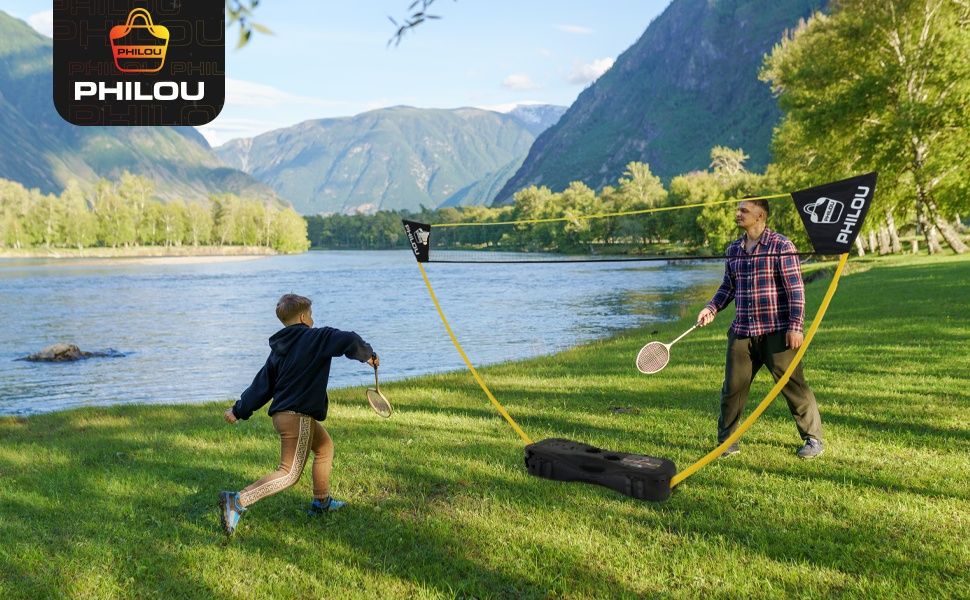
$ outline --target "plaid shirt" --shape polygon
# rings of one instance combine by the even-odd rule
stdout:
[[[784,236],[766,228],[751,254],[745,250],[745,234],[727,247],[724,280],[707,307],[717,312],[725,308],[734,299],[736,306],[736,316],[730,329],[738,336],[756,336],[779,331],[802,331],[804,322],[804,288],[798,255],[756,257],[761,254],[778,255],[798,252],[793,243]]]

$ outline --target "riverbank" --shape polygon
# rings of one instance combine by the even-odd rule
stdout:
[[[80,249],[72,248],[34,248],[19,250],[0,248],[0,258],[33,258],[56,259],[98,258],[191,258],[224,259],[232,257],[257,257],[279,254],[271,248],[259,246],[170,246],[139,246],[126,248],[93,247]]]
[[[970,257],[902,257],[853,261],[854,273],[844,278],[805,360],[807,376],[819,397],[827,441],[825,455],[807,464],[794,458],[798,435],[781,397],[742,440],[742,454],[710,465],[689,479],[663,505],[637,502],[603,488],[533,479],[522,467],[522,445],[465,371],[381,385],[398,412],[388,421],[372,415],[359,388],[334,390],[328,428],[336,443],[334,494],[351,505],[319,522],[304,517],[309,474],[294,488],[261,502],[243,517],[236,539],[225,545],[214,506],[219,489],[236,489],[275,467],[279,448],[265,414],[231,427],[220,420],[226,401],[199,406],[124,406],[0,420],[0,596],[144,597],[630,597],[957,597],[970,585],[970,549],[965,540],[970,523],[970,378],[967,374]],[[492,391],[532,438],[565,437],[617,450],[668,457],[684,469],[713,447],[727,314],[676,345],[670,365],[656,377],[641,376],[632,366],[636,351],[647,339],[673,340],[696,312],[659,328],[639,329],[551,356],[481,369]],[[814,315],[831,278],[823,276],[808,286],[808,315]],[[754,383],[749,411],[771,386],[764,372]]]

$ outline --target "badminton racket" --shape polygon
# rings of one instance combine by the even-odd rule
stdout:
[[[695,329],[701,325],[697,323],[678,337],[669,344],[665,344],[658,341],[652,341],[642,347],[637,356],[636,361],[637,368],[641,373],[648,374],[653,374],[659,372],[668,364],[670,356],[670,348],[676,343]]]
[[[390,417],[392,412],[392,407],[386,396],[380,391],[378,376],[378,368],[375,364],[374,368],[375,382],[375,387],[367,389],[366,394],[367,400],[374,411],[380,416],[384,418]]]

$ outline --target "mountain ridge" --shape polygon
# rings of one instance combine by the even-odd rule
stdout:
[[[558,192],[575,179],[597,189],[616,180],[630,161],[647,162],[653,172],[666,181],[676,175],[708,167],[710,149],[717,144],[742,149],[750,155],[749,169],[760,170],[769,162],[771,132],[781,115],[767,85],[757,80],[762,58],[781,38],[784,32],[826,5],[826,0],[780,0],[770,3],[747,0],[674,0],[646,29],[639,39],[619,56],[611,68],[581,93],[560,120],[537,138],[523,164],[497,195],[496,204],[509,203],[514,192],[530,185],[545,185]]]
[[[352,116],[309,120],[250,138],[236,138],[214,149],[226,164],[247,172],[293,202],[297,210],[306,214],[323,213],[432,208],[451,202],[455,204],[485,204],[503,182],[493,178],[511,176],[509,165],[522,161],[535,138],[533,131],[540,131],[559,118],[566,108],[549,105],[531,105],[505,113],[473,107],[442,109],[399,105],[372,110]]]

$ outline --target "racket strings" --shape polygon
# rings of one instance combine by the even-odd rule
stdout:
[[[379,390],[372,388],[368,388],[366,394],[368,401],[375,412],[384,418],[389,417],[392,411],[391,405],[385,396]]]
[[[643,347],[638,354],[636,363],[639,370],[645,374],[653,374],[663,369],[667,364],[669,360],[669,350],[663,343],[654,341],[648,344]]]

